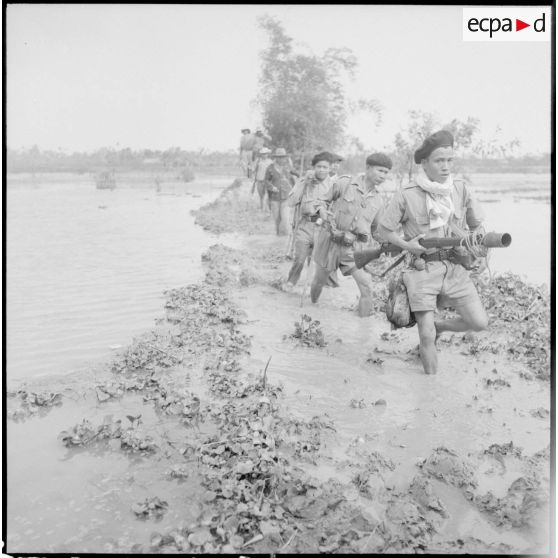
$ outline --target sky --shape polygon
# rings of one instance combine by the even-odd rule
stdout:
[[[482,136],[490,140],[499,128],[501,141],[519,138],[522,152],[550,152],[551,78],[551,42],[463,42],[462,37],[462,6],[367,5],[181,5],[119,4],[113,5],[9,4],[6,13],[7,146],[15,149],[37,145],[42,149],[60,149],[67,152],[93,150],[104,146],[159,149],[178,146],[184,149],[237,150],[241,128],[261,125],[259,113],[252,102],[257,93],[260,66],[259,53],[267,44],[267,37],[257,26],[257,17],[267,14],[277,17],[300,49],[320,55],[329,47],[351,48],[359,63],[355,80],[347,83],[347,95],[353,98],[377,99],[383,108],[383,122],[377,127],[370,116],[356,115],[349,119],[347,132],[358,137],[367,148],[382,148],[392,143],[395,133],[407,125],[409,109],[437,113],[443,123],[472,116],[480,119]]]

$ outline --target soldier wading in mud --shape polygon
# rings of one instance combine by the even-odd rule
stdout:
[[[290,169],[289,156],[284,148],[277,148],[273,155],[273,163],[268,166],[265,175],[265,182],[270,202],[271,210],[275,224],[277,235],[284,235],[288,234],[289,215],[289,209],[287,205],[287,199],[295,181]]]
[[[487,328],[488,319],[478,294],[465,268],[458,262],[459,254],[454,250],[426,249],[418,242],[422,238],[431,238],[449,236],[463,236],[467,230],[475,231],[481,227],[483,216],[481,210],[464,181],[454,180],[451,174],[454,139],[450,132],[441,130],[426,138],[414,155],[414,162],[421,165],[414,180],[395,193],[380,220],[379,233],[387,241],[413,254],[411,269],[403,272],[403,282],[407,291],[410,308],[416,319],[420,341],[419,350],[424,369],[427,374],[437,373],[437,353],[435,344],[439,335],[445,331],[459,332],[469,330],[480,331]],[[460,316],[456,319],[435,321],[434,314],[437,305],[444,307],[453,306]],[[404,237],[395,232],[402,226]]]
[[[372,312],[372,280],[368,272],[363,269],[357,269],[354,260],[354,251],[366,248],[371,243],[371,235],[376,232],[377,225],[383,208],[383,198],[376,188],[384,182],[392,166],[392,162],[388,156],[382,153],[375,153],[366,158],[366,172],[356,177],[341,176],[331,189],[330,219],[320,232],[314,251],[314,258],[316,269],[311,287],[311,301],[316,303],[330,274],[339,268],[344,276],[351,275],[356,282],[361,294],[358,307],[359,317],[369,316]]]
[[[297,183],[289,195],[288,204],[293,210],[292,218],[294,247],[294,261],[283,289],[288,292],[293,289],[300,277],[306,259],[310,257],[319,233],[321,224],[327,219],[327,208],[329,204],[330,193],[333,183],[329,175],[330,171],[330,161],[331,153],[323,152],[314,156],[311,163],[314,169]]]

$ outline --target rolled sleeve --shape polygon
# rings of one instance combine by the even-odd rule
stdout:
[[[376,211],[373,218],[371,225],[371,234],[376,240],[380,240],[380,236],[377,231],[379,223],[381,222],[382,217],[385,210],[383,201],[379,195],[378,197]]]
[[[405,214],[406,205],[402,190],[398,190],[393,196],[385,209],[379,217],[377,224],[390,231],[396,231],[402,221]]]
[[[296,183],[294,187],[289,194],[288,201],[288,206],[293,207],[301,203],[305,183],[302,179]]]

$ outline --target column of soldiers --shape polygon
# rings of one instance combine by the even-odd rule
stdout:
[[[420,357],[426,374],[437,373],[437,340],[443,332],[481,331],[487,327],[488,318],[467,270],[452,255],[452,251],[435,248],[427,249],[418,241],[422,239],[456,236],[482,230],[483,213],[466,183],[451,176],[454,140],[450,132],[442,130],[427,137],[414,153],[414,161],[419,167],[417,174],[408,184],[397,190],[387,204],[378,188],[388,177],[393,163],[385,153],[374,153],[367,157],[365,171],[354,176],[336,174],[343,157],[329,152],[317,153],[312,160],[312,169],[297,181],[285,149],[277,148],[270,159],[270,150],[263,148],[255,181],[263,209],[263,198],[267,192],[270,210],[273,215],[277,234],[292,233],[293,263],[282,288],[289,293],[300,279],[304,265],[312,263],[314,270],[310,291],[311,302],[317,303],[325,285],[337,286],[337,270],[355,280],[360,292],[358,311],[360,317],[370,316],[374,305],[371,274],[366,268],[358,269],[355,263],[355,253],[388,241],[408,254],[400,277],[407,293],[408,305],[418,327]],[[459,314],[459,318],[442,320],[435,317],[435,309],[451,306]]]
[[[256,129],[255,134],[251,132],[250,128],[242,128],[241,133],[239,152],[239,161],[244,174],[247,178],[251,178],[257,164],[257,160],[262,149],[269,146],[271,139],[260,128]]]

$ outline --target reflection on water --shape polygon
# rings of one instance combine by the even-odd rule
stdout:
[[[163,290],[197,281],[202,274],[200,254],[217,239],[196,227],[191,211],[215,197],[232,178],[205,178],[184,186],[180,191],[163,189],[162,196],[145,186],[133,189],[121,181],[116,191],[96,190],[88,178],[69,175],[32,178],[16,175],[8,178],[7,207],[7,379],[70,372],[111,356],[110,346],[128,344],[134,336],[152,327],[155,319],[162,314]],[[537,284],[550,282],[550,205],[534,198],[548,196],[550,181],[548,175],[475,175],[473,186],[485,209],[487,230],[511,233],[513,240],[511,248],[492,250],[491,268],[497,272],[510,270]],[[220,242],[231,240],[221,236]]]
[[[119,188],[113,191],[99,190],[82,178],[72,182],[51,179],[47,182],[18,184],[7,191],[7,379],[67,372],[108,357],[111,345],[125,345],[136,335],[152,327],[155,319],[162,313],[163,290],[196,281],[202,276],[200,254],[216,240],[196,226],[191,211],[217,196],[220,190],[231,182],[230,178],[211,178],[186,185],[181,192],[158,195],[151,189]]]
[[[115,413],[115,418],[125,419],[125,414],[141,415],[150,426],[149,434],[165,433],[172,440],[184,440],[184,429],[174,420],[158,417],[150,404],[145,404],[140,396],[127,396],[118,402],[99,405],[89,397],[73,401],[67,396],[63,406],[42,419],[19,423],[9,422],[6,428],[11,447],[7,457],[8,464],[10,495],[7,508],[8,546],[12,552],[17,548],[22,552],[112,552],[115,547],[130,549],[135,542],[147,540],[150,531],[174,527],[181,521],[193,522],[198,512],[197,503],[201,489],[199,482],[178,483],[168,477],[169,464],[166,459],[155,459],[99,448],[90,450],[66,449],[56,439],[57,433],[82,421],[85,415],[93,424],[100,425],[107,414]],[[170,511],[158,523],[139,521],[131,511],[132,505],[155,495],[168,502]]]
[[[537,284],[550,284],[551,236],[551,214],[549,201],[551,189],[550,174],[510,174],[479,174],[471,176],[471,185],[486,214],[486,231],[509,232],[512,237],[512,245],[506,249],[495,249],[491,251],[490,261],[492,269],[497,272],[512,271],[524,277],[527,281]]]

